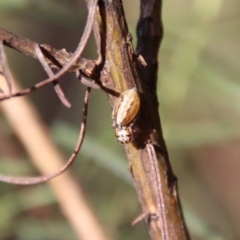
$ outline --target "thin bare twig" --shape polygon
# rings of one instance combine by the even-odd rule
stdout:
[[[4,41],[0,40],[0,62],[2,65],[2,71],[3,71],[2,73],[5,77],[9,92],[10,97],[12,93],[12,78],[11,73],[9,69],[7,58],[4,50],[3,42]]]
[[[77,72],[76,75],[77,77],[83,85],[90,87],[94,89],[100,89],[102,88],[100,84],[96,83],[95,81],[91,81],[86,78],[79,73],[81,72]]]
[[[5,116],[25,150],[34,166],[44,175],[54,172],[56,169],[60,169],[62,165],[64,165],[65,160],[51,139],[49,132],[46,128],[39,115],[34,108],[28,98],[21,98],[16,101],[7,101],[0,103],[0,109]],[[68,170],[64,174],[48,182],[57,200],[60,210],[66,218],[74,230],[77,236],[77,239],[88,240],[94,239],[103,240],[109,239],[95,215],[92,211],[91,207],[88,205],[85,194],[82,192],[81,183],[75,179]],[[13,86],[16,90],[21,89],[13,77]],[[5,81],[0,74],[0,82]]]
[[[88,87],[85,94],[83,112],[83,117],[80,129],[79,136],[76,146],[73,153],[63,167],[60,169],[55,173],[44,176],[30,177],[15,177],[11,176],[3,175],[0,174],[0,181],[12,184],[21,185],[32,185],[42,183],[47,181],[61,174],[69,168],[74,161],[82,145],[84,139],[86,127],[87,113],[88,104],[91,88]]]
[[[5,100],[14,97],[26,95],[35,89],[42,87],[54,81],[59,78],[68,71],[74,62],[79,58],[83,51],[90,36],[94,19],[96,10],[97,0],[93,0],[89,8],[89,12],[86,25],[83,34],[75,51],[70,60],[63,66],[61,70],[60,70],[53,76],[45,80],[40,82],[29,88],[27,88],[23,90],[16,93],[11,94],[11,96],[9,95],[0,97],[0,100]]]
[[[38,44],[36,44],[35,47],[35,51],[38,58],[42,66],[48,75],[49,77],[53,77],[54,75],[53,71],[51,69],[46,61],[42,52]],[[55,92],[56,92],[59,98],[63,104],[64,105],[69,108],[72,106],[65,96],[63,91],[57,80],[53,82]]]
[[[39,44],[26,38],[18,36],[0,27],[0,38],[5,46],[9,47],[26,55],[37,59],[35,52],[35,45]],[[47,44],[41,44],[41,46],[45,59],[51,68],[58,70],[68,62],[72,58],[72,53],[67,51],[66,49],[62,49],[58,50]],[[97,67],[98,63],[94,60],[91,60],[81,57],[75,61],[72,65],[68,71],[73,72],[81,71],[84,75],[90,78],[95,78],[99,73]]]
[[[131,225],[133,226],[140,222],[141,221],[146,219],[146,218],[150,217],[151,213],[146,212],[144,213],[143,213],[138,216],[132,221]]]

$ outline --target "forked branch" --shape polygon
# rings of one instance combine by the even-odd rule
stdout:
[[[183,217],[177,189],[177,182],[171,168],[166,147],[163,136],[158,110],[158,102],[156,90],[157,82],[158,61],[157,58],[163,31],[161,20],[161,0],[148,1],[144,0],[141,1],[141,13],[138,25],[138,40],[137,55],[141,55],[145,59],[147,66],[143,66],[136,61],[136,55],[133,51],[121,1],[118,0],[104,1],[100,1],[99,8],[94,26],[94,32],[98,48],[104,59],[104,64],[101,77],[100,77],[103,87],[109,88],[117,92],[122,93],[133,88],[137,88],[141,101],[139,114],[135,120],[133,126],[135,135],[132,142],[125,144],[126,153],[129,161],[130,169],[134,183],[142,208],[142,212],[135,222],[144,219],[148,228],[151,239],[176,240],[190,239]],[[110,104],[114,107],[119,102],[117,97],[108,94]],[[89,4],[91,0],[86,0]],[[122,106],[127,105],[122,102]]]
[[[36,89],[51,83],[55,84],[55,89],[57,93],[63,104],[69,107],[70,104],[65,97],[60,87],[57,83],[56,80],[69,70],[73,64],[80,56],[84,49],[89,38],[91,32],[94,19],[94,15],[97,3],[97,0],[93,0],[89,9],[89,13],[87,21],[83,35],[80,41],[76,50],[68,62],[55,74],[52,71],[48,65],[40,48],[38,44],[34,44],[35,54],[41,63],[43,67],[48,74],[49,78],[39,83],[34,85],[34,87],[23,90],[14,94],[11,93],[12,89],[12,84],[11,86],[12,79],[9,68],[7,63],[7,59],[3,47],[3,40],[0,41],[0,58],[3,71],[9,90],[9,94],[4,96],[0,96],[0,100],[3,100],[11,98],[15,96],[21,96],[26,94],[30,92],[34,89]],[[87,110],[89,96],[91,88],[89,86],[86,91],[84,102],[83,114],[83,118],[80,130],[79,137],[78,141],[74,150],[71,156],[64,166],[55,173],[49,175],[36,177],[17,177],[2,175],[0,175],[0,181],[1,181],[13,184],[24,185],[31,185],[40,183],[45,182],[59,175],[65,171],[74,161],[82,145],[86,128]]]
[[[25,95],[38,88],[40,88],[47,85],[47,84],[52,83],[58,79],[68,71],[72,66],[80,57],[84,49],[89,38],[91,32],[94,19],[94,14],[96,9],[97,1],[98,0],[93,0],[90,7],[89,8],[89,12],[86,25],[82,36],[76,49],[74,53],[69,60],[57,73],[46,79],[40,82],[29,88],[23,90],[16,93],[12,93],[11,95],[6,95],[0,96],[0,100],[5,100],[14,97],[21,96]],[[36,44],[32,45],[32,46],[34,50],[33,56],[36,56],[35,52],[35,48]],[[4,44],[6,40],[1,38],[0,34],[0,39],[2,39]]]
[[[144,219],[148,228],[151,239],[174,240],[190,239],[183,217],[177,189],[177,182],[170,165],[167,149],[164,140],[158,111],[157,86],[157,75],[158,67],[157,54],[160,44],[163,32],[161,20],[161,10],[162,0],[157,0],[149,1],[141,0],[141,13],[138,25],[138,37],[137,54],[133,52],[132,44],[130,40],[121,0],[111,0],[99,1],[98,7],[95,9],[97,1],[86,0],[90,10],[86,28],[83,37],[71,59],[66,63],[60,71],[53,75],[49,71],[49,78],[37,84],[33,87],[22,91],[17,94],[13,94],[10,96],[18,96],[26,94],[34,89],[55,81],[63,74],[68,71],[80,56],[83,44],[88,38],[90,33],[89,30],[92,23],[100,58],[101,69],[100,84],[102,89],[108,89],[107,93],[112,108],[124,91],[135,88],[140,96],[140,108],[139,113],[134,121],[135,135],[132,142],[125,142],[126,153],[129,160],[130,169],[138,196],[142,207],[142,212],[135,222]],[[136,61],[136,55],[139,55],[146,61],[147,66],[143,66]],[[42,45],[40,45],[42,51],[46,48]],[[2,98],[2,100],[10,97],[9,95]],[[35,46],[33,55],[36,57]],[[39,59],[41,59],[39,51]]]
[[[12,184],[21,185],[32,185],[42,183],[50,180],[60,175],[64,172],[71,166],[78,154],[81,148],[84,138],[86,129],[87,113],[89,99],[91,88],[88,87],[85,94],[83,112],[83,116],[80,129],[78,141],[72,154],[65,164],[65,165],[56,172],[55,173],[44,176],[30,177],[17,177],[4,175],[0,174],[0,181]]]

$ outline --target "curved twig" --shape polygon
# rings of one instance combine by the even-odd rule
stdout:
[[[7,96],[2,96],[1,95],[0,100],[5,100],[14,97],[22,96],[27,94],[36,89],[44,86],[52,82],[53,82],[67,72],[75,61],[79,58],[83,51],[90,36],[95,15],[96,6],[98,1],[96,0],[92,0],[92,4],[89,8],[89,12],[86,25],[83,34],[79,43],[73,55],[69,61],[66,65],[64,65],[62,69],[58,71],[55,75],[45,80],[38,83],[33,86]]]
[[[42,52],[41,49],[37,43],[35,46],[35,52],[37,56],[39,61],[44,69],[48,75],[49,77],[53,77],[54,75],[53,71],[51,69],[46,61]],[[57,80],[53,81],[54,89],[56,93],[63,105],[69,108],[71,107],[71,105],[67,98],[66,98],[64,93],[59,84]]]
[[[11,96],[12,92],[12,83],[11,78],[12,78],[9,68],[6,55],[4,49],[3,44],[3,40],[0,40],[0,62],[2,65],[2,73],[5,77],[6,81],[9,91],[9,96]]]
[[[0,174],[0,181],[12,184],[19,185],[32,185],[42,183],[52,179],[58,176],[68,169],[74,161],[82,145],[84,139],[86,127],[87,114],[89,97],[91,89],[92,88],[88,87],[85,94],[83,112],[83,117],[80,129],[78,141],[72,154],[66,163],[56,172],[55,173],[44,176],[30,177],[15,177],[11,176],[3,175]]]

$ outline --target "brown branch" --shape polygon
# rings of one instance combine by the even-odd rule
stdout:
[[[149,1],[141,0],[141,6],[140,17],[138,22],[137,31],[138,42],[137,43],[137,53],[141,55],[145,59],[148,64],[145,68],[139,64],[139,68],[141,76],[151,92],[151,96],[155,106],[155,111],[158,111],[157,87],[158,63],[158,51],[163,35],[163,27],[161,15],[162,7],[162,0]],[[190,237],[185,224],[183,216],[177,188],[177,181],[172,171],[165,143],[163,137],[159,115],[160,114],[156,114],[155,118],[159,123],[159,133],[160,143],[158,146],[160,146],[160,153],[156,147],[155,152],[151,147],[151,153],[153,160],[155,157],[156,170],[163,168],[166,169],[166,173],[159,172],[161,178],[161,181],[167,183],[166,190],[168,194],[164,193],[164,199],[165,215],[166,219],[162,223],[167,222],[170,234],[170,239],[174,239],[173,236],[177,239],[182,239],[181,234],[187,239],[190,239]],[[169,213],[173,214],[169,218]],[[160,194],[161,196],[161,189],[159,189]],[[164,161],[162,164],[162,157]],[[171,222],[172,228],[170,225]]]
[[[162,5],[162,0],[158,0],[150,1],[142,0],[140,8],[140,15],[137,26],[137,45],[136,52],[142,56],[147,63],[146,67],[139,66],[139,68],[142,78],[147,82],[149,90],[156,95],[157,87],[158,59],[158,55],[159,49],[163,35],[163,26],[161,17]]]
[[[132,175],[142,208],[143,212],[138,219],[145,218],[151,239],[174,240],[190,239],[184,221],[178,195],[176,179],[171,168],[166,147],[164,141],[158,111],[158,102],[156,93],[157,73],[158,66],[157,59],[158,50],[163,31],[161,21],[161,0],[149,1],[142,1],[141,6],[141,14],[138,26],[138,42],[137,53],[143,56],[147,64],[147,67],[139,66],[136,60],[136,56],[133,52],[125,19],[121,1],[120,0],[106,1],[99,2],[99,8],[94,26],[94,33],[99,51],[102,55],[103,63],[103,68],[101,78],[102,86],[119,93],[132,88],[137,87],[141,98],[141,108],[133,127],[135,131],[134,141],[125,145],[127,156],[129,160]],[[116,100],[116,96],[109,95],[110,103],[113,107]]]
[[[74,53],[71,57],[69,61],[55,74],[47,79],[44,80],[36,84],[32,87],[31,87],[10,95],[0,96],[0,100],[5,100],[14,97],[22,96],[27,94],[34,90],[35,89],[42,87],[50,83],[52,83],[57,79],[59,78],[69,70],[74,62],[79,58],[83,51],[91,34],[95,11],[97,3],[97,0],[93,0],[91,3],[89,7],[89,12],[86,25],[82,36]],[[37,45],[34,45],[34,52],[35,50],[35,46]]]
[[[35,50],[35,45],[40,43],[34,42],[30,40],[16,35],[4,29],[0,28],[0,38],[5,45],[28,56],[38,59]],[[60,70],[67,62],[69,62],[72,56],[72,53],[68,52],[64,49],[58,50],[46,44],[40,44],[42,50],[46,61],[51,68]],[[79,58],[71,66],[68,71],[73,72],[80,71],[86,76],[90,78],[95,78],[97,74],[95,61],[89,60],[83,58]]]
[[[152,239],[172,240],[179,239],[190,239],[184,221],[178,195],[176,179],[171,168],[166,147],[164,141],[158,111],[158,102],[156,92],[158,63],[157,62],[157,55],[163,31],[161,21],[161,0],[156,0],[150,1],[142,0],[141,5],[141,15],[138,24],[138,39],[137,54],[140,54],[146,62],[148,66],[143,67],[136,62],[136,54],[134,54],[123,11],[121,0],[104,1],[100,1],[95,16],[94,31],[99,53],[99,58],[97,61],[98,68],[102,67],[100,79],[102,87],[115,94],[108,94],[110,103],[113,106],[120,93],[128,89],[137,87],[141,100],[141,107],[137,118],[134,122],[134,141],[124,145],[129,160],[131,172],[142,208],[142,213],[138,219],[138,221],[144,217]],[[65,62],[64,68],[55,75],[44,82],[40,83],[34,86],[40,87],[55,80],[63,73],[71,68],[71,64],[75,62],[80,55],[81,51],[80,43],[75,53],[70,60]],[[18,50],[25,51],[36,58],[35,53],[31,52],[34,48],[27,49],[22,49],[18,46],[15,46]],[[4,38],[4,43],[10,47],[9,38]],[[44,45],[40,46],[47,51],[52,47]],[[92,1],[86,0],[91,11]],[[52,61],[46,60],[51,67]],[[91,20],[93,23],[93,14]]]
[[[3,69],[2,75],[6,76],[5,77],[6,82],[8,87],[9,95],[11,95],[12,91],[12,87],[11,80],[12,78],[11,73],[9,69],[7,58],[5,53],[3,45],[3,41],[1,39],[0,42],[0,62],[2,66],[2,71]]]
[[[87,21],[83,35],[81,39],[75,52],[71,58],[69,62],[66,63],[60,71],[54,74],[49,67],[46,62],[39,46],[35,43],[35,53],[41,63],[48,74],[49,78],[35,85],[36,89],[37,88],[49,83],[53,83],[71,67],[71,64],[75,62],[79,57],[85,47],[91,32],[94,18],[95,11],[97,3],[97,0],[93,0],[89,8],[89,12]],[[0,175],[0,181],[14,184],[23,185],[31,185],[40,183],[45,182],[59,175],[65,171],[72,164],[78,153],[81,147],[84,137],[86,121],[86,115],[83,115],[83,120],[77,144],[73,153],[65,165],[61,168],[55,173],[49,175],[36,177],[14,177],[10,176]],[[5,72],[8,73],[10,69],[6,68],[7,64],[3,48],[2,39],[0,43],[1,56],[3,60],[3,64],[5,67]],[[91,87],[88,87],[86,92],[84,109],[83,113],[87,115],[87,105],[90,91]],[[32,89],[27,89],[22,91],[18,92],[18,95],[26,93]],[[11,94],[8,96],[0,98],[3,100],[17,95]],[[61,96],[62,101],[66,103],[66,99]],[[10,77],[7,81],[7,83],[11,83]]]
[[[50,180],[60,175],[64,172],[72,165],[78,154],[81,148],[84,139],[86,128],[87,112],[89,97],[90,92],[91,88],[88,87],[85,94],[83,112],[83,117],[79,134],[79,137],[77,143],[73,152],[70,157],[64,165],[56,172],[55,173],[43,176],[29,177],[17,177],[4,175],[0,174],[0,181],[12,184],[21,185],[32,185],[42,183]]]

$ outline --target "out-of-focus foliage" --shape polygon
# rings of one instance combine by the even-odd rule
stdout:
[[[240,169],[240,138],[239,121],[240,85],[239,44],[240,2],[232,0],[227,1],[213,0],[209,1],[195,0],[185,0],[181,1],[163,1],[163,20],[165,32],[159,56],[160,63],[158,89],[163,130],[167,143],[173,168],[179,180],[180,193],[187,222],[193,239],[240,239],[240,210],[239,201],[240,195],[238,173]],[[131,180],[122,146],[115,141],[110,119],[111,110],[103,93],[93,90],[90,105],[87,134],[83,148],[72,170],[75,177],[79,179],[90,202],[104,226],[113,239],[148,239],[143,222],[132,228],[129,223],[141,212]],[[77,43],[85,23],[86,9],[84,1],[70,0],[61,1],[47,0],[0,0],[0,26],[14,33],[41,43],[46,43],[58,48],[64,48],[73,51]],[[0,183],[0,239],[76,239],[74,232],[57,207],[57,201],[46,185],[20,188]],[[67,158],[74,146],[81,113],[84,87],[77,82],[70,73],[62,80],[62,85],[73,106],[71,110],[63,108],[50,86],[31,94],[31,97],[49,128],[55,140]],[[27,157],[2,115],[0,121],[0,172],[25,175],[35,172],[27,163]],[[13,72],[23,86],[28,86],[43,79],[45,75],[36,61],[11,50],[7,50],[10,65]],[[139,9],[138,1],[124,1],[124,5],[130,32],[134,35]],[[96,58],[95,41],[91,40],[85,52],[85,57],[92,59]]]

